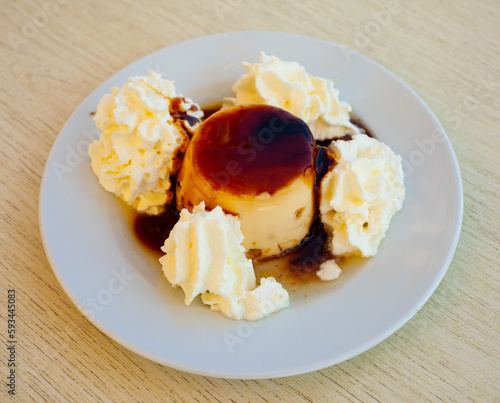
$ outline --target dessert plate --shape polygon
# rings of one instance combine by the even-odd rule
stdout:
[[[309,372],[341,362],[365,351],[391,335],[418,311],[437,287],[449,266],[458,240],[462,219],[463,197],[459,168],[453,150],[438,120],[420,98],[403,82],[381,66],[354,52],[334,44],[307,37],[272,32],[237,32],[203,37],[176,44],[144,57],[117,73],[102,84],[76,109],[59,134],[46,165],[40,195],[40,227],[46,252],[54,272],[66,293],[91,322],[110,337],[131,350],[158,363],[196,374],[230,378],[273,378]],[[260,51],[302,64],[310,74],[333,79],[342,99],[351,103],[356,114],[377,137],[403,157],[406,180],[406,197],[403,209],[396,215],[376,257],[349,263],[339,281],[298,287],[291,295],[290,307],[255,323],[235,321],[211,310],[199,302],[184,306],[182,291],[171,288],[161,274],[160,264],[135,241],[126,211],[116,197],[102,189],[91,170],[87,150],[89,142],[99,136],[91,117],[101,97],[113,86],[122,86],[131,75],[145,75],[154,69],[175,82],[177,90],[204,106],[215,103],[231,93],[231,86],[244,71],[241,61],[257,62]]]

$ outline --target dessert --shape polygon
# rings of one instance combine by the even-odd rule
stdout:
[[[283,61],[263,53],[257,64],[242,63],[248,71],[232,86],[236,96],[224,99],[222,109],[201,122],[203,111],[191,100],[176,94],[174,84],[154,72],[144,77],[132,77],[127,84],[101,99],[94,119],[103,136],[89,146],[92,168],[104,189],[114,193],[141,214],[135,226],[139,238],[161,249],[164,254],[160,259],[164,275],[173,286],[182,288],[188,306],[200,294],[202,302],[234,319],[257,320],[289,305],[289,294],[272,276],[262,276],[257,287],[255,265],[277,258],[287,260],[287,270],[299,279],[314,277],[322,281],[336,280],[342,272],[338,262],[348,256],[369,257],[375,255],[395,213],[401,210],[405,192],[401,159],[388,146],[369,136],[350,121],[351,105],[340,100],[331,80],[311,76],[297,63]]]
[[[257,320],[264,316],[287,306],[289,300],[288,293],[273,279],[261,279],[261,285],[256,288],[256,280],[252,261],[245,256],[245,249],[241,244],[243,238],[238,217],[223,212],[222,208],[218,206],[207,212],[203,201],[189,213],[185,208],[181,211],[179,220],[174,227],[162,248],[165,254],[160,260],[165,276],[173,286],[180,286],[185,294],[185,302],[188,306],[200,293],[203,302],[211,306],[212,310],[221,311],[227,316],[237,319]]]
[[[374,256],[382,239],[384,238],[390,222],[395,213],[401,210],[405,194],[404,177],[401,162],[401,157],[396,155],[388,146],[373,138],[362,134],[353,136],[351,141],[340,140],[331,143],[330,148],[333,152],[336,163],[334,167],[323,179],[321,185],[321,200],[320,205],[321,219],[331,234],[331,248],[334,253],[346,256],[351,255],[365,257]]]
[[[173,197],[170,176],[177,172],[181,163],[180,153],[184,151],[189,141],[189,134],[197,125],[203,114],[198,105],[188,98],[176,94],[173,82],[161,78],[159,74],[153,72],[144,77],[134,76],[120,89],[112,87],[112,94],[104,95],[100,101],[94,118],[97,128],[102,131],[101,137],[89,146],[89,154],[91,158],[91,166],[101,185],[107,190],[115,194],[136,210],[150,214],[157,214],[164,210],[165,206]]]
[[[353,109],[347,102],[339,100],[338,93],[331,80],[313,76],[308,74],[304,67],[295,62],[283,61],[274,56],[269,56],[261,51],[260,62],[254,64],[243,62],[242,64],[248,72],[233,85],[234,97],[228,97],[224,99],[223,108],[247,104],[265,104],[275,106],[286,110],[304,121],[309,127],[316,140],[329,140],[342,137],[348,134],[357,134],[361,132],[357,126],[351,123],[349,113]]]
[[[209,209],[220,205],[226,212],[239,216],[244,237],[243,246],[255,257],[267,257],[278,254],[299,244],[309,231],[315,211],[315,160],[317,148],[308,128],[303,122],[284,110],[266,105],[250,105],[226,109],[212,115],[196,130],[188,147],[177,181],[177,208],[190,210],[203,200]]]

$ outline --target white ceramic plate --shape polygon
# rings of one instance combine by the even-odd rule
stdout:
[[[419,310],[436,288],[449,266],[458,240],[462,217],[462,189],[459,169],[451,146],[438,120],[418,96],[400,80],[384,68],[360,55],[328,42],[289,34],[265,32],[238,32],[198,38],[162,49],[131,64],[100,85],[73,113],[57,138],[47,162],[40,194],[40,225],[46,253],[61,285],[73,301],[100,330],[132,351],[162,364],[196,374],[232,378],[271,378],[303,373],[333,365],[363,352],[395,332]],[[182,291],[172,289],[162,277],[159,264],[137,244],[131,232],[127,217],[116,198],[102,189],[90,169],[87,146],[97,135],[90,113],[96,110],[99,99],[114,86],[122,86],[131,75],[143,75],[154,69],[175,82],[178,91],[191,97],[203,106],[218,100],[230,93],[232,84],[245,70],[239,65],[243,61],[257,62],[260,51],[300,63],[312,74],[333,79],[343,98],[351,103],[356,113],[377,136],[404,157],[406,178],[406,198],[403,209],[394,219],[376,257],[352,264],[337,282],[306,286],[292,293],[290,307],[255,324],[231,320],[199,303],[184,306]]]

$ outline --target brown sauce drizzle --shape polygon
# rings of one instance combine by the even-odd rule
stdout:
[[[324,229],[323,224],[317,219],[313,223],[308,234],[297,247],[287,251],[280,255],[260,260],[254,260],[254,265],[257,277],[263,277],[272,276],[287,284],[292,285],[311,282],[320,279],[315,275],[321,264],[325,261],[331,259],[340,260],[331,254],[328,245],[328,235]]]
[[[320,189],[321,181],[325,174],[335,166],[335,161],[331,152],[327,147],[319,146],[315,162],[316,170],[316,175],[314,191],[315,197],[315,213],[314,220],[307,236],[295,247],[286,251],[280,255],[261,260],[260,263],[267,262],[274,260],[279,260],[279,265],[281,270],[284,274],[281,279],[289,283],[301,283],[310,282],[317,278],[316,273],[323,262],[330,259],[340,260],[332,255],[328,246],[329,238],[319,216]],[[257,268],[260,262],[256,259]]]
[[[222,103],[218,103],[210,106],[204,107],[202,109],[204,113],[203,119],[205,120],[207,119],[215,113],[222,109]]]
[[[318,146],[323,146],[321,147],[329,148],[330,143],[331,145],[332,140],[317,140],[316,142]],[[348,134],[340,138],[335,139],[335,141],[341,140],[344,141],[348,141],[352,140],[352,135]]]
[[[375,137],[371,131],[365,124],[365,123],[358,118],[352,118],[351,117],[350,122],[362,130],[366,135],[370,137],[375,138]]]
[[[181,97],[176,97],[171,99],[169,109],[170,115],[175,118],[185,121],[190,127],[192,127],[201,121],[197,118],[188,114],[189,111],[197,111],[199,110],[197,106],[193,104],[189,110],[184,110],[182,105],[185,101],[185,98]]]
[[[376,138],[375,137],[365,124],[359,119],[357,118],[351,118],[351,123],[359,128],[365,134],[369,137],[374,138]],[[332,140],[317,140],[316,143],[320,146],[327,147],[331,144]],[[335,141],[339,141],[340,140],[344,141],[348,141],[352,140],[352,136],[351,134],[347,134],[342,137],[335,139]]]
[[[179,219],[179,213],[175,207],[175,202],[172,202],[162,214],[158,215],[152,215],[135,213],[133,220],[133,225],[134,233],[139,242],[147,248],[151,252],[160,257],[162,253],[161,248],[164,244],[165,240],[169,237],[170,232]]]

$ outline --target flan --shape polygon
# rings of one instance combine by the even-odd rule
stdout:
[[[203,200],[208,210],[220,205],[224,211],[239,217],[244,238],[242,243],[250,257],[263,258],[280,254],[298,245],[307,234],[315,216],[315,160],[318,150],[314,139],[307,125],[300,119],[285,110],[267,105],[250,104],[224,109],[212,115],[197,128],[190,142],[177,178],[176,201],[178,210],[185,208],[190,211]]]

